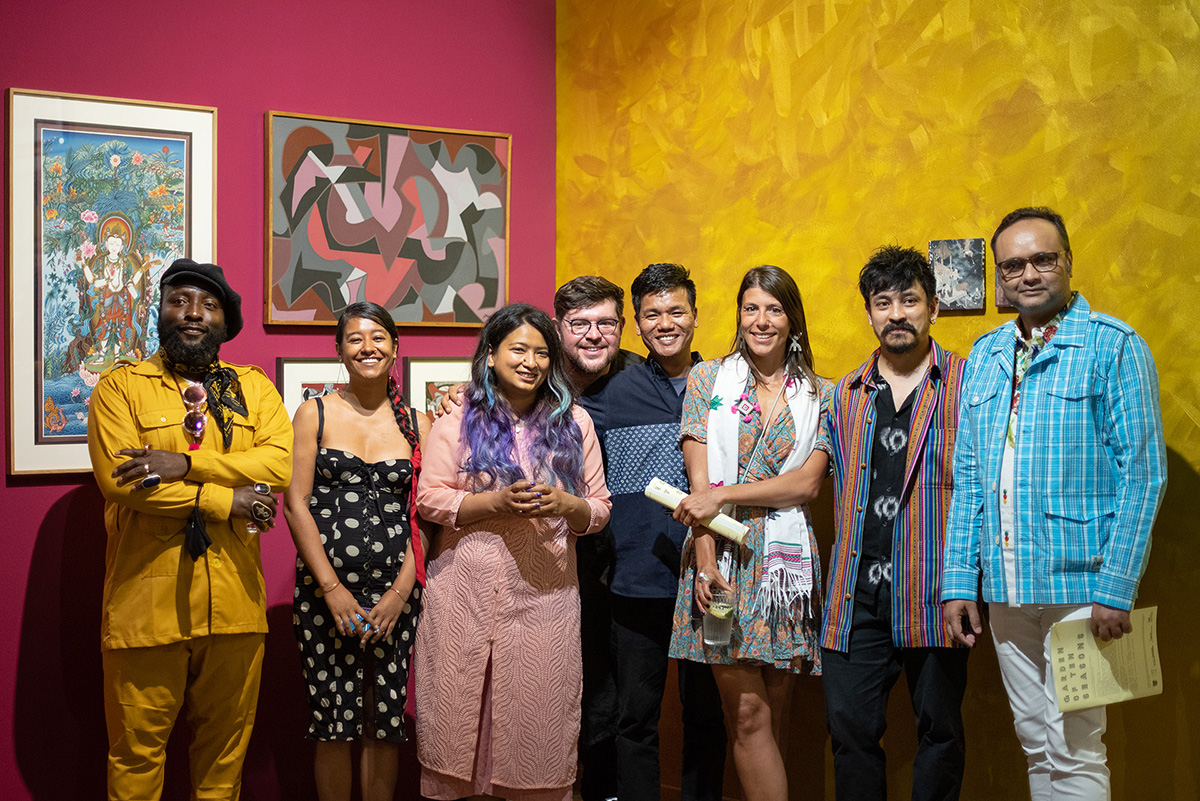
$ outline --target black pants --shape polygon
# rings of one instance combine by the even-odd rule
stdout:
[[[915,716],[919,744],[913,767],[912,801],[958,800],[963,778],[965,745],[961,706],[966,684],[968,648],[901,648],[893,645],[887,593],[883,593],[880,606],[856,601],[848,653],[823,649],[823,678],[827,716],[834,759],[837,801],[869,801],[886,799],[885,753],[879,743],[886,729],[886,715],[889,693],[904,670]]]
[[[579,758],[582,769],[580,792],[583,801],[604,801],[617,796],[615,739],[616,735],[617,703],[612,646],[612,620],[610,594],[607,584],[612,562],[610,534],[607,530],[577,540],[577,553],[581,608],[581,641],[583,681],[581,707],[581,729],[579,743]]]
[[[612,595],[613,638],[617,667],[618,713],[617,754],[618,795],[622,801],[657,801],[660,796],[660,774],[658,726],[669,664],[668,653],[675,602],[673,598],[633,598]],[[720,801],[723,781],[726,739],[720,696],[709,666],[679,659],[679,687],[683,719],[683,759],[681,783],[683,801]]]

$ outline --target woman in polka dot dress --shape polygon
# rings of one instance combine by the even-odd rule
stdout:
[[[419,616],[424,547],[420,537],[412,537],[412,497],[429,420],[403,403],[389,374],[396,360],[397,330],[388,312],[374,303],[356,303],[345,309],[336,328],[337,352],[350,378],[346,387],[334,394],[305,401],[294,418],[293,481],[285,496],[285,512],[298,553],[293,617],[312,716],[307,736],[316,740],[315,775],[320,800],[350,799],[353,743],[361,742],[360,764],[364,800],[392,799],[398,772],[398,743],[406,740],[403,722],[411,652]]]

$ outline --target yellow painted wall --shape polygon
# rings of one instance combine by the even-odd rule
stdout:
[[[856,274],[874,246],[894,242],[923,248],[930,238],[989,237],[1001,216],[1016,206],[1047,203],[1066,217],[1075,254],[1075,284],[1096,308],[1126,319],[1149,341],[1158,363],[1170,464],[1169,486],[1139,604],[1159,604],[1166,691],[1163,696],[1110,708],[1109,743],[1115,798],[1196,799],[1200,727],[1200,651],[1193,611],[1200,593],[1200,522],[1194,502],[1200,495],[1200,269],[1200,2],[893,0],[845,3],[792,0],[558,0],[558,279],[601,273],[626,286],[649,261],[678,261],[691,268],[700,288],[698,345],[707,356],[723,353],[731,340],[735,286],[746,268],[765,261],[790,269],[804,293],[819,372],[836,377],[858,364],[874,344],[856,289]],[[990,648],[974,655],[967,707],[970,739],[966,798],[1020,798],[1025,792],[1023,766]],[[833,797],[818,681],[803,684],[794,707],[788,754],[794,798]],[[990,254],[986,313],[943,317],[933,331],[942,343],[965,354],[976,336],[1009,318],[992,307]],[[905,798],[912,726],[904,697],[892,705],[892,793]],[[630,329],[624,345],[643,351]]]

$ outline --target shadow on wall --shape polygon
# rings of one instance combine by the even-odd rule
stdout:
[[[47,510],[34,544],[21,620],[13,721],[16,762],[24,783],[33,799],[53,801],[64,798],[105,798],[105,769],[106,737],[102,696],[99,627],[106,536],[103,529],[103,500],[97,487],[90,482],[65,494]]]
[[[99,635],[106,537],[103,530],[103,500],[97,487],[90,482],[67,493],[48,510],[39,529],[31,560],[20,631],[13,723],[16,763],[32,799],[105,798],[107,741],[102,694],[102,666]],[[242,799],[264,801],[316,799],[312,743],[305,738],[309,716],[288,603],[268,610],[268,634],[256,723],[244,769]],[[182,715],[168,743],[167,770],[163,798],[188,798],[190,782],[186,749],[191,735]],[[413,741],[401,746],[401,762],[397,801],[417,801],[419,797],[419,770]],[[410,716],[406,723],[410,739],[415,729]]]

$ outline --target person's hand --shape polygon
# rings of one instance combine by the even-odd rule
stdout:
[[[261,494],[255,489],[255,485],[245,485],[233,488],[233,497],[229,519],[243,518],[248,520],[260,529],[269,529],[274,526],[277,501],[273,493]],[[261,507],[257,505],[265,506],[270,512],[269,516],[261,516]],[[265,485],[257,485],[261,489]]]
[[[438,418],[451,413],[455,408],[461,406],[463,402],[463,396],[466,387],[466,383],[460,383],[451,387],[443,394],[435,411],[435,417]]]
[[[565,517],[571,512],[577,509],[582,500],[560,488],[555,487],[541,483],[531,485],[528,491],[532,497],[532,508],[525,513],[525,517],[539,517],[544,518]]]
[[[696,605],[702,613],[706,613],[712,601],[713,591],[732,592],[732,588],[721,574],[714,562],[703,566],[698,566],[694,576],[693,598]]]
[[[522,479],[492,493],[492,504],[494,513],[515,515],[525,517],[538,508],[536,504],[540,502],[541,495],[532,490],[536,483],[526,479]]]
[[[1125,634],[1131,633],[1133,629],[1130,614],[1127,610],[1120,609],[1093,602],[1089,627],[1093,635],[1101,640],[1106,642],[1113,639],[1119,639]]]
[[[333,619],[338,632],[343,636],[357,636],[364,634],[367,617],[348,589],[338,583],[333,589],[324,592],[324,599]]]
[[[952,641],[970,647],[975,647],[978,637],[982,632],[982,625],[978,607],[975,601],[957,599],[944,602],[942,606],[944,628],[947,635]]]
[[[184,479],[189,469],[188,459],[183,453],[153,449],[147,444],[143,448],[123,449],[117,452],[117,456],[129,457],[126,461],[116,466],[110,475],[116,479],[118,488],[132,483],[132,491],[151,489],[159,484]],[[155,476],[161,479],[156,481]]]
[[[403,611],[403,607],[407,601],[397,592],[390,589],[382,593],[379,601],[366,616],[364,623],[369,624],[369,628],[365,628],[362,632],[360,645],[365,648],[367,644],[376,642],[382,638],[390,637]]]
[[[725,504],[723,485],[693,492],[680,501],[673,513],[674,519],[688,526],[700,525],[705,521],[716,515]]]

